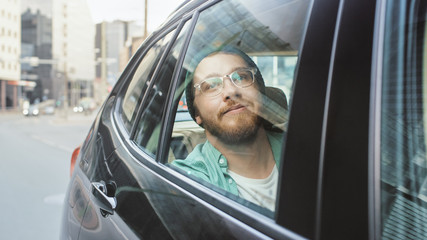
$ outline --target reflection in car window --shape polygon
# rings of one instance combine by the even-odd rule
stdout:
[[[180,54],[188,24],[186,24],[181,31],[168,54],[164,62],[162,62],[153,86],[150,90],[147,100],[147,104],[144,108],[141,118],[138,123],[135,138],[135,142],[146,152],[150,154],[154,157],[156,155],[159,142],[160,131],[161,127],[165,104],[171,82],[172,77],[179,54]]]
[[[386,23],[384,43],[384,64],[382,90],[381,135],[381,183],[382,239],[427,239],[427,159],[426,150],[427,140],[426,136],[427,130],[427,94],[426,89],[427,81],[426,71],[427,67],[426,9],[426,1],[388,1],[386,16]]]
[[[171,33],[154,44],[146,54],[140,63],[133,76],[132,80],[129,85],[125,94],[122,104],[121,113],[122,111],[121,117],[125,125],[127,130],[130,131],[132,124],[135,120],[136,114],[145,92],[149,84],[149,80],[150,80],[158,62],[162,54],[171,38]]]
[[[235,0],[221,2],[201,13],[192,36],[181,73],[184,80],[177,89],[175,95],[177,110],[176,120],[172,132],[169,157],[168,161],[172,168],[204,184],[216,186],[219,192],[225,192],[227,196],[241,203],[259,210],[270,216],[274,212],[281,153],[286,131],[289,99],[292,95],[292,88],[297,60],[310,2],[306,0],[286,1],[269,0],[265,1],[242,1]]]

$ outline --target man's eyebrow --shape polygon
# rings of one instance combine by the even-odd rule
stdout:
[[[203,80],[206,79],[214,77],[222,77],[223,75],[219,73],[211,73],[209,74],[203,78]]]
[[[206,79],[214,77],[223,77],[225,74],[224,75],[219,73],[211,73],[209,74],[203,78],[203,80]],[[250,68],[246,66],[239,66],[234,68],[230,71],[230,72],[225,75],[227,75],[232,73],[238,70]]]

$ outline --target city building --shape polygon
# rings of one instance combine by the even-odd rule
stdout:
[[[21,40],[21,78],[22,80],[34,83],[35,87],[26,87],[22,89],[22,95],[23,99],[28,100],[31,104],[35,101],[41,101],[49,99],[58,99],[58,90],[57,83],[53,81],[52,72],[52,64],[39,64],[40,60],[46,61],[52,59],[52,19],[43,13],[38,8],[34,13],[28,8],[21,16],[21,29],[22,33]],[[35,59],[35,62],[31,63],[31,59]]]
[[[15,108],[19,105],[18,98],[21,72],[20,61],[21,47],[20,43],[21,33],[20,29],[21,25],[20,11],[21,11],[21,0],[0,0],[0,108],[2,112],[8,108]]]
[[[126,41],[126,44],[122,47],[120,51],[119,66],[119,71],[121,72],[124,70],[128,63],[130,59],[136,52],[145,39],[144,37],[132,37]]]
[[[96,24],[96,29],[95,46],[97,50],[96,53],[96,79],[94,84],[96,91],[94,94],[97,101],[103,101],[107,95],[112,86],[115,84],[123,70],[124,66],[128,61],[133,52],[132,49],[127,49],[128,53],[125,53],[126,57],[123,59],[122,49],[126,46],[132,48],[132,43],[136,38],[140,43],[144,33],[144,27],[132,21],[126,21],[117,20],[110,22],[103,22]]]
[[[95,29],[86,0],[67,1],[63,0],[22,0],[21,5],[18,9],[18,14],[21,10],[22,30],[22,40],[16,42],[22,46],[21,63],[21,85],[28,84],[32,85],[23,87],[18,92],[22,94],[17,98],[28,100],[32,103],[36,101],[43,101],[49,99],[53,99],[62,106],[77,105],[82,97],[93,97],[93,81],[95,76],[94,47],[94,41]]]
[[[89,8],[85,0],[76,0],[72,1],[62,0],[53,0],[52,33],[53,33],[52,50],[53,60],[57,62],[54,66],[54,75],[58,82],[62,83],[61,97],[59,100],[67,106],[74,106],[78,104],[80,99],[84,97],[92,97],[93,87],[93,81],[95,77],[95,61],[94,63],[95,49],[94,45],[95,29]]]

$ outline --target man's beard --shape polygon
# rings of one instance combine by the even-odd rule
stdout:
[[[232,145],[244,143],[250,143],[254,141],[262,120],[259,116],[253,113],[247,114],[236,114],[231,121],[233,121],[234,125],[228,125],[226,121],[224,124],[220,123],[220,119],[227,121],[222,114],[218,114],[217,118],[214,119],[210,118],[204,118],[201,115],[203,122],[203,127],[214,136],[218,138],[221,141],[226,144],[232,144]]]

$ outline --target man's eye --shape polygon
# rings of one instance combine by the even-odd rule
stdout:
[[[244,79],[244,76],[241,76],[243,75],[237,72],[234,72],[231,77],[233,77],[231,78],[235,81],[240,81]]]
[[[250,74],[251,73],[245,72],[238,72],[236,75],[238,76],[238,80],[249,80],[251,79]]]
[[[204,91],[214,90],[220,87],[222,83],[220,83],[222,82],[215,79],[214,79],[210,81],[205,81],[201,86],[201,90]]]

